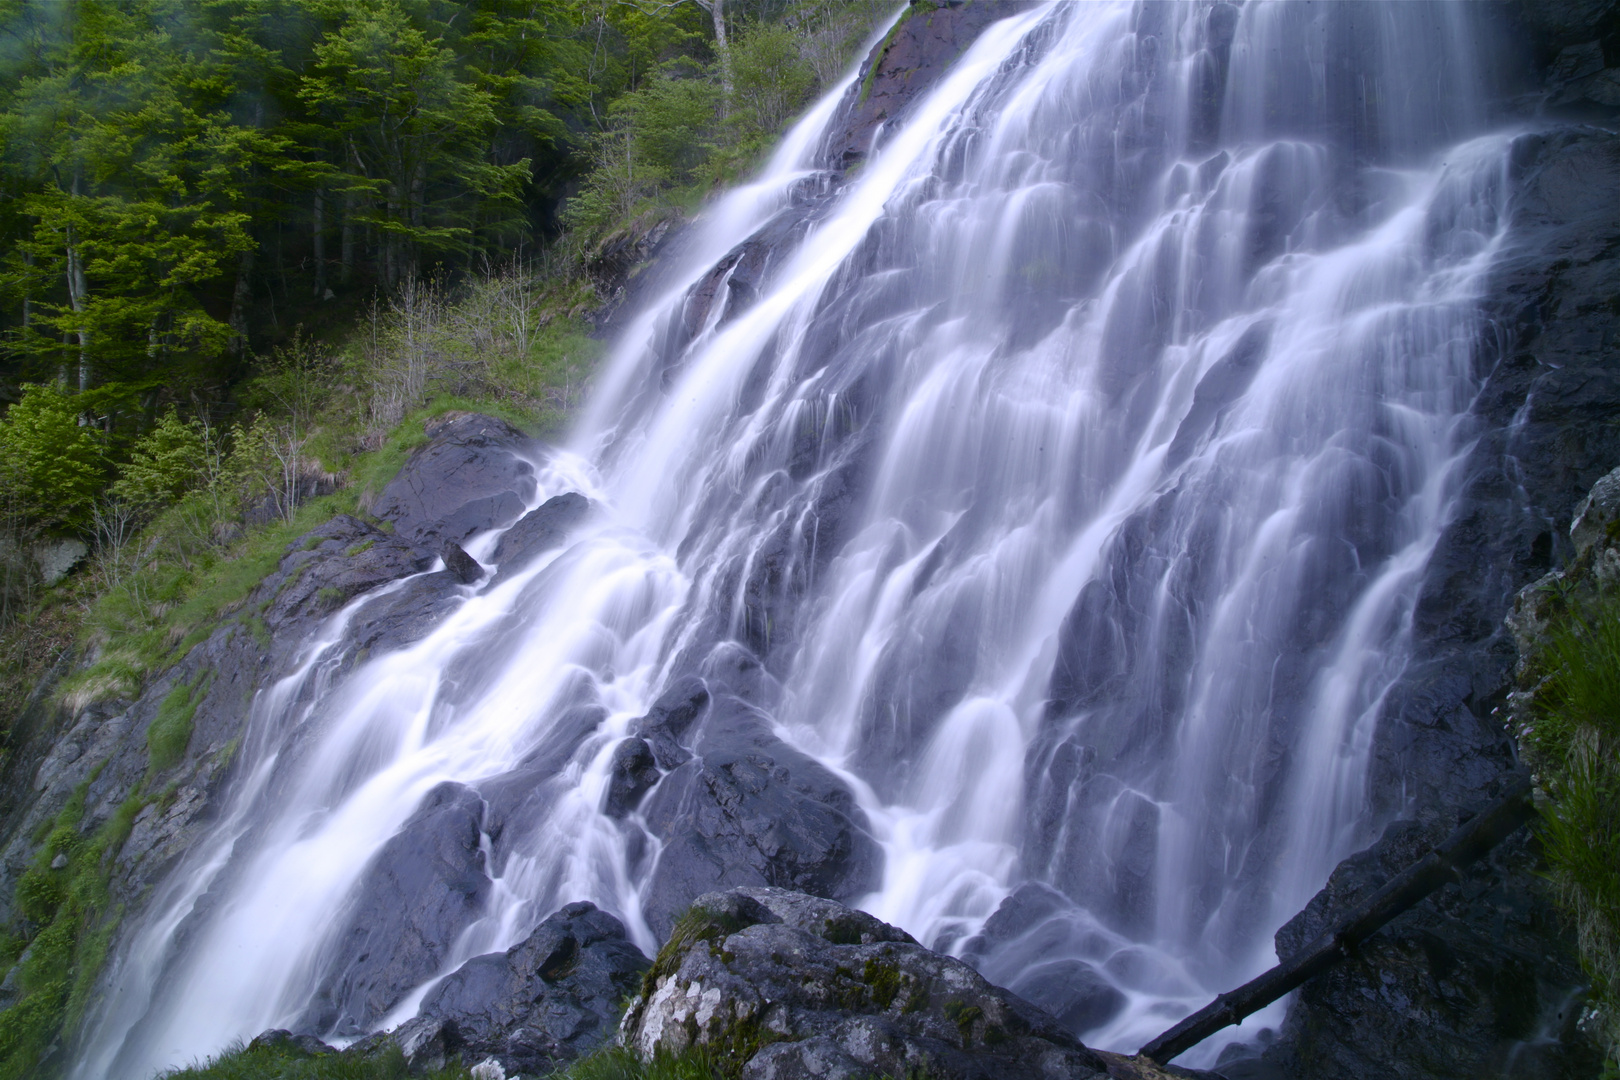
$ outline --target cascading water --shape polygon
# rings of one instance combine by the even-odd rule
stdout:
[[[153,898],[90,1028],[79,1076],[138,1076],[305,1017],[327,974],[337,917],[377,854],[439,783],[455,780],[509,810],[485,843],[493,882],[439,971],[516,941],[560,903],[587,898],[620,915],[644,949],[657,944],[647,908],[664,852],[645,818],[602,814],[613,748],[662,691],[684,676],[761,665],[737,692],[776,734],[843,780],[882,857],[860,906],[939,947],[970,948],[989,976],[1039,999],[1056,982],[1098,988],[1070,1021],[1093,1044],[1131,1050],[1177,1017],[1272,962],[1271,935],[1366,837],[1366,762],[1382,699],[1402,673],[1418,578],[1446,520],[1453,466],[1468,449],[1478,286],[1506,232],[1506,136],[1490,137],[1466,4],[1050,4],[995,22],[841,185],[818,160],[848,81],[799,124],[762,178],[710,210],[670,291],[631,324],[568,451],[537,461],[540,499],[577,489],[597,507],[566,549],[467,598],[426,640],[336,678],[328,648],[365,598],[336,616],[296,671],[256,700],[228,813]],[[1044,917],[1012,940],[967,942],[1016,885],[1045,883]],[[761,272],[744,288],[734,247],[774,228]],[[426,983],[369,1022],[391,1026],[415,1012]],[[737,281],[706,309],[695,283]]]

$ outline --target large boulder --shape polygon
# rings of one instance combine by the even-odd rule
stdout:
[[[383,846],[364,873],[360,889],[341,918],[343,927],[332,939],[320,961],[325,973],[296,1028],[301,1031],[341,1037],[361,1036],[373,1027],[411,990],[441,970],[460,932],[483,914],[491,885],[480,844],[484,805],[476,791],[449,780],[433,788],[401,830]]]
[[[993,986],[962,961],[925,949],[902,930],[834,902],[780,889],[752,887],[701,896],[678,924],[621,1023],[621,1042],[643,1058],[698,1045],[717,1053],[746,1080],[854,1080],[874,1076],[927,1075],[931,1080],[1085,1078],[1108,1075],[1109,1061],[1078,1043],[1052,1017],[1010,993]]]
[[[398,535],[438,552],[446,542],[461,543],[476,533],[506,526],[519,519],[537,487],[532,464],[521,455],[532,443],[519,431],[497,418],[475,413],[449,413],[428,422],[425,429],[431,441],[416,450],[378,498],[373,509],[377,517],[392,522]]]
[[[846,786],[825,767],[774,737],[768,716],[736,696],[718,693],[710,702],[697,739],[695,755],[666,775],[641,807],[648,827],[664,844],[646,890],[644,908],[654,932],[668,934],[677,915],[700,894],[733,885],[770,885],[840,899],[856,897],[877,886],[880,858],[864,817]]]
[[[471,1065],[494,1057],[508,1074],[544,1075],[606,1043],[613,1035],[622,1002],[636,991],[650,962],[627,937],[622,922],[588,902],[576,902],[549,916],[522,942],[506,951],[473,958],[444,979],[426,998],[417,1016],[396,1034],[402,1042],[422,1043],[422,1035],[436,1031],[438,1041]]]
[[[529,565],[540,555],[561,545],[569,532],[582,520],[590,506],[589,500],[577,492],[570,492],[554,497],[523,516],[500,537],[489,559],[498,566],[496,583]]]

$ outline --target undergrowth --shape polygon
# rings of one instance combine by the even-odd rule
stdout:
[[[403,1080],[409,1073],[405,1057],[394,1044],[389,1044],[379,1053],[366,1056],[344,1053],[310,1055],[293,1046],[256,1044],[246,1047],[237,1044],[205,1062],[163,1074],[165,1080]],[[432,1080],[466,1080],[471,1074],[465,1067],[453,1066],[441,1070],[414,1074]]]
[[[1552,800],[1543,809],[1541,835],[1550,879],[1575,928],[1583,965],[1593,982],[1591,1002],[1598,1007],[1606,1053],[1613,1063],[1620,1055],[1620,596],[1607,590],[1584,604],[1571,604],[1551,627],[1539,666],[1547,676],[1535,690],[1535,723],[1526,738],[1540,783]]]
[[[0,1080],[39,1076],[42,1057],[82,1020],[122,911],[111,899],[109,887],[113,862],[143,808],[166,797],[134,792],[89,837],[80,833],[91,777],[79,786],[51,824],[43,845],[19,881],[16,894],[17,910],[25,924],[37,928],[20,954],[15,973],[19,999],[0,1014]],[[23,944],[20,939],[11,939],[13,950]]]

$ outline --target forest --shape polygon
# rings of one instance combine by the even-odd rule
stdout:
[[[558,429],[579,397],[598,348],[589,317],[604,304],[587,269],[604,239],[696,211],[711,192],[758,160],[776,133],[850,62],[883,6],[839,0],[7,0],[0,8],[0,421],[0,613],[7,707],[75,638],[126,643],[109,664],[127,691],[172,644],[177,610],[211,615],[210,583],[276,525],[289,526],[312,497],[357,500],[412,438],[406,415],[475,402],[541,434]],[[85,551],[84,569],[45,591]]]

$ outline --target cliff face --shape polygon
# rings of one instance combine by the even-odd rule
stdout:
[[[1523,28],[1534,94],[1502,108],[1543,117],[1515,144],[1513,244],[1484,297],[1491,330],[1478,351],[1482,389],[1473,414],[1476,440],[1458,480],[1466,495],[1430,563],[1414,623],[1415,661],[1384,707],[1370,792],[1380,839],[1338,869],[1324,891],[1277,936],[1285,955],[1335,912],[1366,894],[1494,792],[1518,766],[1501,714],[1517,653],[1502,624],[1516,591],[1572,554],[1566,537],[1574,505],[1620,458],[1620,136],[1613,133],[1620,82],[1620,5],[1590,1],[1503,5],[1501,17]],[[535,487],[521,435],[486,417],[441,422],[376,508],[383,524],[339,517],[296,542],[242,610],[134,701],[34,705],[0,777],[0,916],[35,934],[41,913],[14,905],[20,880],[57,873],[54,822],[85,838],[108,836],[107,889],[126,921],[105,924],[115,962],[128,944],[117,932],[165,887],[167,873],[222,812],[224,786],[235,782],[252,698],[300,665],[309,639],[327,616],[352,599],[376,593],[348,624],[319,687],[333,688],[363,656],[419,640],[468,589],[454,565],[391,591],[381,587],[430,568],[451,543],[515,520]],[[1535,877],[1535,847],[1521,835],[1443,895],[1394,922],[1358,957],[1299,993],[1280,1038],[1260,1058],[1238,1054],[1220,1066],[1229,1077],[1584,1076],[1595,1053],[1575,1029],[1581,980],[1569,942]],[[748,698],[766,672],[740,652],[737,664],[671,688],[618,749],[609,809],[633,805],[657,782],[644,813],[666,851],[647,893],[648,918],[661,938],[695,896],[721,886],[781,886],[850,899],[872,886],[876,855],[857,806],[831,774],[774,737]],[[488,883],[486,859],[502,860],[501,825],[520,823],[543,761],[477,797],[458,787],[437,791],[379,858],[383,871],[355,906],[306,1026],[361,1035],[437,968],[445,943],[466,926]],[[828,151],[852,167],[988,23],[1023,4],[916,2],[856,83]],[[639,968],[621,928],[596,926],[597,913],[563,910],[586,930],[546,930],[602,952],[602,988],[558,990],[584,1018],[571,1034],[522,1043],[510,1059],[525,1068],[575,1055],[606,1035],[605,1016],[579,1002],[630,987]],[[825,203],[812,192],[692,289],[683,333],[695,333],[715,303],[747,304],[747,288]],[[447,1031],[442,1018],[406,1034],[441,1057],[463,1044],[497,1054],[509,1033],[492,1020],[476,1041]],[[457,972],[457,988],[504,980],[529,989],[551,958],[552,945],[497,972]],[[449,1017],[499,1012],[504,991],[457,990],[428,1002]],[[582,499],[510,533],[557,543],[585,510]],[[1066,985],[1044,1004],[1082,1024],[1090,998]],[[943,979],[938,960],[910,942],[908,973]],[[999,929],[1014,935],[1039,912],[1008,902]],[[951,1026],[930,1012],[906,1038],[949,1037]],[[848,1023],[822,1016],[817,1037],[852,1039]],[[695,715],[706,709],[702,743],[682,745]],[[1098,1062],[1054,1035],[1060,1050],[1093,1070]],[[824,506],[830,530],[854,496]],[[0,987],[0,1006],[19,1000],[15,978]],[[767,1075],[813,1075],[805,1061]]]

